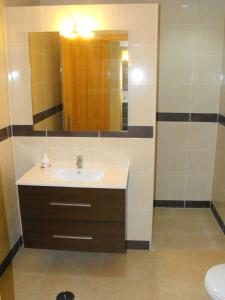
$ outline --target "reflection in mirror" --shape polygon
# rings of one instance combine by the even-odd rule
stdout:
[[[94,38],[88,39],[77,37],[73,39],[64,37],[57,32],[43,32],[29,33],[29,43],[32,91],[32,102],[34,126],[34,130],[41,130],[56,131],[60,130],[73,131],[118,131],[127,130],[128,114],[128,64],[129,60],[128,49],[128,36],[127,32],[115,31],[103,31],[95,32]]]

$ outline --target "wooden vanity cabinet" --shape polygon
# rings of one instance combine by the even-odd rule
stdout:
[[[28,248],[35,248],[86,251],[113,252],[126,252],[125,241],[125,213],[126,189],[106,189],[54,187],[26,186],[18,186],[23,231],[24,245]]]

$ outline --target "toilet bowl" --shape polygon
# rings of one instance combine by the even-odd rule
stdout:
[[[205,287],[207,291],[210,298],[210,299],[215,300],[225,300],[225,264],[220,264],[222,265],[217,265],[208,270],[205,277]]]

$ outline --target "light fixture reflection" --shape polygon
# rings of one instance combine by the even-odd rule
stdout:
[[[122,61],[125,62],[129,62],[129,55],[128,50],[122,50]]]
[[[75,17],[69,20],[68,20],[62,24],[60,31],[60,35],[63,36],[67,38],[74,39],[78,37],[89,39],[87,38],[93,38],[95,35],[96,34],[92,31],[96,28],[96,24],[92,18],[88,17]]]
[[[14,82],[18,80],[19,78],[19,71],[15,70],[14,70],[8,74],[8,79],[10,82]]]
[[[132,81],[137,82],[135,83],[139,83],[142,82],[144,78],[144,74],[143,70],[139,68],[136,68],[131,71],[131,75]]]

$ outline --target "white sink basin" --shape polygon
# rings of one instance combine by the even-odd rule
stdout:
[[[48,186],[61,187],[84,188],[99,188],[122,189],[126,189],[128,182],[128,166],[113,166],[97,164],[95,165],[86,165],[79,174],[73,162],[53,162],[49,168],[45,169],[41,168],[40,163],[38,163],[25,173],[21,178],[17,180],[17,185],[26,186]]]
[[[92,169],[84,169],[78,170],[75,168],[51,168],[51,172],[59,179],[65,181],[70,181],[89,182],[94,182],[100,179],[104,176],[104,170]]]

